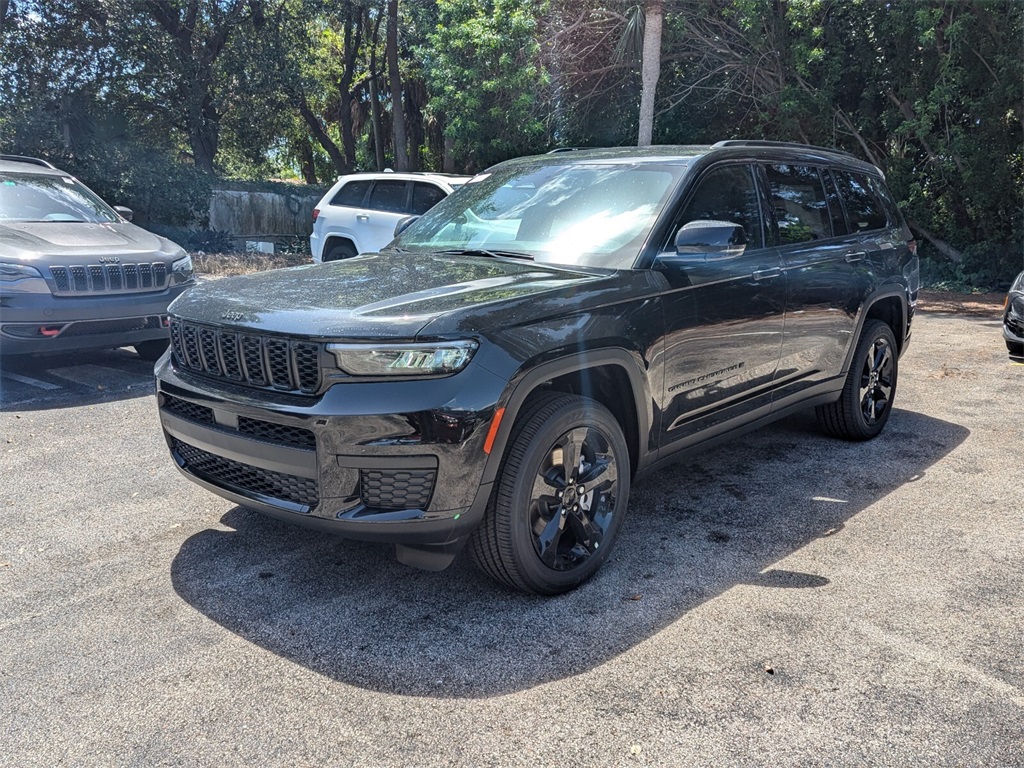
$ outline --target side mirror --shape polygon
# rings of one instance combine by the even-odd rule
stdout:
[[[396,237],[408,228],[413,223],[421,217],[417,215],[411,215],[399,219],[395,226],[394,237]]]
[[[704,255],[712,258],[716,256],[737,256],[744,252],[747,241],[744,228],[732,222],[703,220],[688,222],[678,232],[675,239],[676,253],[682,255]]]
[[[133,218],[133,210],[124,206],[113,206],[114,210],[126,220],[131,222]]]

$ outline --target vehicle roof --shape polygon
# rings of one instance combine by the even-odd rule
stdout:
[[[23,161],[19,160],[12,160],[0,158],[0,172],[16,172],[25,174],[59,176],[69,176],[69,173],[53,167],[48,167],[34,163],[27,159]]]
[[[426,179],[449,183],[468,180],[473,177],[467,175],[425,172],[415,172],[374,171],[370,172],[357,172],[337,177],[337,181],[347,181],[353,179],[376,180],[421,180]]]
[[[710,162],[717,159],[744,159],[764,161],[803,162],[843,166],[877,174],[881,173],[876,167],[844,151],[804,144],[753,140],[730,140],[711,145],[655,145],[644,147],[627,147],[576,149],[511,160],[499,164],[504,167],[521,163],[526,164],[571,165],[599,162],[616,164],[623,163],[643,163],[685,166],[698,159]]]

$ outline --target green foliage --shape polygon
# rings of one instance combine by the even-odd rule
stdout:
[[[543,3],[517,0],[493,0],[487,3],[468,0],[437,0],[438,19],[436,27],[427,37],[428,44],[419,51],[432,95],[431,110],[444,116],[445,131],[462,166],[468,169],[478,169],[511,156],[539,151],[549,140],[544,118],[545,93],[548,77],[539,65],[540,47],[537,40],[537,15],[545,9]]]

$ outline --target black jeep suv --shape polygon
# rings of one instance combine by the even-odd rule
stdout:
[[[891,414],[900,356],[907,346],[919,286],[915,244],[877,169],[843,153],[801,145],[729,140],[715,145],[579,151],[512,160],[483,172],[402,231],[380,254],[211,282],[186,293],[171,306],[172,349],[157,365],[159,412],[172,457],[189,479],[242,506],[351,538],[395,543],[400,561],[428,569],[444,569],[466,543],[483,571],[511,587],[548,595],[571,589],[592,575],[610,553],[627,507],[632,479],[688,452],[813,405],[828,432],[855,441],[877,436]]]

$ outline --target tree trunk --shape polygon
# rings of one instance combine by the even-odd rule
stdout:
[[[400,80],[397,36],[398,28],[398,0],[388,0],[388,7],[386,53],[392,101],[395,171],[407,171],[409,167],[405,115],[402,100],[402,84]]]
[[[308,106],[305,99],[300,99],[297,104],[300,113],[313,135],[331,158],[339,174],[347,174],[351,172],[351,166],[348,165],[342,152],[326,132],[317,117]]]
[[[300,157],[301,171],[306,184],[315,185],[318,183],[315,171],[315,166],[312,146],[307,137],[303,137],[300,146]]]
[[[639,121],[638,146],[650,146],[652,142],[655,96],[660,73],[661,42],[664,10],[662,0],[652,0],[646,6],[641,71],[642,86]]]

